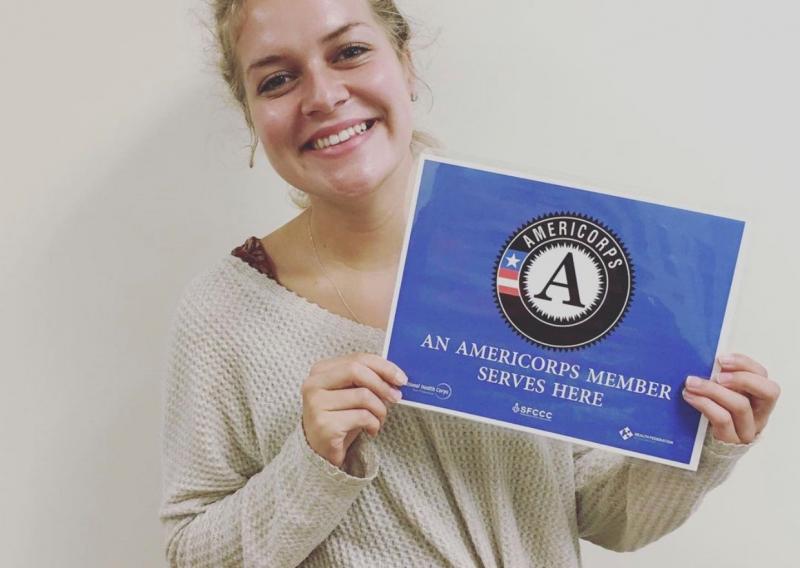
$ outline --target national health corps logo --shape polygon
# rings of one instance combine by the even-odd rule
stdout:
[[[532,219],[511,234],[501,251],[495,264],[495,289],[498,308],[511,328],[522,337],[535,344],[557,350],[564,350],[584,348],[602,339],[618,325],[626,313],[633,294],[633,267],[626,248],[614,232],[597,220],[577,213],[554,213]]]

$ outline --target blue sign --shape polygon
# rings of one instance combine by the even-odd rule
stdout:
[[[686,376],[711,377],[744,231],[743,221],[562,185],[427,155],[422,157],[384,355],[404,369],[410,379],[401,403],[572,441],[687,469],[696,469],[707,421],[680,396]]]

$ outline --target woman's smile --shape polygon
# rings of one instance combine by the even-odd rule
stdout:
[[[323,129],[317,133],[302,147],[302,151],[321,157],[330,158],[343,156],[363,145],[372,135],[372,130],[378,121],[374,119],[350,121],[329,128]]]

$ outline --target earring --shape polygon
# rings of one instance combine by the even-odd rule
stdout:
[[[419,98],[416,92],[415,92],[411,94],[411,100],[412,102],[416,102],[418,99]]]

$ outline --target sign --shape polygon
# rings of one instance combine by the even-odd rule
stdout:
[[[403,404],[571,441],[691,470],[696,469],[707,421],[683,400],[681,393],[686,376],[712,376],[745,226],[742,221],[624,197],[428,155],[422,155],[383,355],[403,368],[411,380],[403,389]]]

